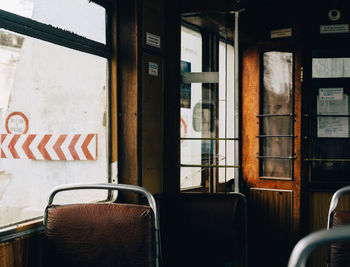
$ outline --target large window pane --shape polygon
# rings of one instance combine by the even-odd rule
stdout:
[[[292,97],[293,67],[293,54],[291,53],[274,51],[265,53],[263,58],[264,62],[263,83],[264,88],[263,97],[263,114],[287,114],[291,113],[292,109]]]
[[[0,9],[35,20],[36,21],[57,27],[63,29],[104,44],[106,43],[105,28],[106,22],[105,9],[102,7],[86,0],[73,0],[75,1],[67,0],[1,0]]]
[[[0,40],[13,40],[13,42],[2,42],[0,48],[0,119],[1,127],[0,190],[0,226],[43,215],[44,208],[50,191],[55,186],[60,184],[82,182],[107,182],[107,102],[107,59],[73,50],[36,39],[1,30],[0,35]],[[84,193],[70,194],[75,199],[88,200],[105,199],[106,192],[97,192],[89,195],[88,199]]]
[[[181,84],[181,137],[188,138],[198,138],[202,137],[202,112],[208,113],[207,109],[202,109],[202,84],[198,83],[186,84]],[[202,72],[202,39],[201,34],[185,27],[181,27],[181,63],[182,72]],[[183,140],[181,142],[181,164],[201,164],[201,142],[190,142]],[[180,180],[181,188],[186,188],[200,185],[201,181],[201,173],[200,168],[192,168],[186,167],[181,169],[181,176]]]
[[[262,106],[261,111],[263,115],[261,116],[260,141],[260,152],[261,162],[260,176],[264,177],[287,178],[292,178],[292,163],[293,151],[293,98],[293,54],[288,52],[271,51],[263,53],[263,77]]]
[[[218,138],[235,138],[234,131],[235,124],[234,117],[234,105],[235,101],[234,96],[234,47],[231,45],[223,42],[219,42],[219,114],[219,129]],[[218,158],[219,158],[218,165],[235,165],[234,155],[235,147],[238,143],[237,141],[219,141]],[[218,183],[224,183],[234,178],[234,168],[219,168],[219,172]]]

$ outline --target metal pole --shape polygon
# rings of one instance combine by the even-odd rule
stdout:
[[[235,11],[235,21],[234,44],[234,104],[235,102],[234,109],[234,138],[238,138],[239,136],[239,104],[238,106],[239,100],[239,47],[238,43],[239,43],[238,31],[239,11]],[[239,146],[236,141],[235,143],[234,152],[234,165],[239,165]],[[235,192],[239,193],[239,169],[235,169],[234,173],[235,185]]]

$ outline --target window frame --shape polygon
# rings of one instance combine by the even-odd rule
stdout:
[[[317,103],[308,107],[308,137],[307,139],[308,155],[305,159],[308,167],[308,177],[309,183],[313,186],[323,184],[327,184],[331,186],[336,185],[347,185],[349,180],[344,174],[349,167],[350,157],[344,155],[335,157],[333,156],[328,156],[332,153],[327,153],[327,155],[320,155],[321,153],[314,147],[324,147],[324,143],[327,142],[335,144],[340,143],[349,143],[350,137],[332,137],[318,136],[318,118],[343,118],[349,120],[350,118],[350,114],[346,115],[332,115],[318,114]],[[336,87],[343,88],[344,92],[343,93],[349,92],[350,77],[313,77],[313,59],[350,58],[350,51],[347,46],[349,42],[342,43],[336,42],[332,43],[330,42],[314,45],[310,52],[310,57],[308,58],[310,67],[310,91],[309,96],[313,101],[317,100],[319,93],[319,89],[324,88],[332,88]],[[326,163],[338,165],[347,165],[345,166],[341,166],[341,168],[333,166],[324,172]],[[333,177],[329,178],[331,174]]]
[[[106,73],[107,88],[106,95],[107,114],[106,141],[107,145],[106,154],[107,163],[106,170],[108,183],[114,182],[112,175],[110,158],[111,160],[111,118],[110,114],[111,110],[111,76],[112,44],[112,18],[113,7],[111,2],[104,0],[89,0],[88,3],[92,2],[105,8],[106,29],[105,27],[106,44],[101,43],[62,29],[46,24],[9,12],[5,11],[0,8],[0,28],[37,39],[75,50],[81,52],[105,58],[107,60]],[[17,238],[30,235],[43,230],[43,216],[41,216],[13,223],[0,227],[0,244]],[[108,190],[107,198],[101,201],[110,201],[113,197],[112,192]]]

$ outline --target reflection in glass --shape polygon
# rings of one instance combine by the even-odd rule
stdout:
[[[293,127],[293,118],[291,115],[293,111],[293,53],[272,51],[264,53],[263,58],[263,71],[262,112],[264,115],[261,119],[261,135],[260,139],[261,149],[260,156],[265,157],[291,157],[293,154]],[[267,177],[292,178],[292,163],[291,159],[261,158],[261,176]]]
[[[292,121],[290,116],[272,116],[270,117],[264,117],[260,120],[262,120],[262,135],[291,135],[292,133]]]
[[[264,61],[263,84],[264,88],[263,97],[263,114],[290,114],[292,110],[292,86],[293,78],[292,73],[293,62],[292,64],[293,55],[292,53],[280,52],[266,52],[263,59]]]
[[[262,167],[263,177],[267,177],[290,178],[292,173],[292,163],[290,159],[262,159]]]

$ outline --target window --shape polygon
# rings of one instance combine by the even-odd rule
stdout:
[[[105,9],[101,6],[86,0],[49,0],[51,1],[43,0],[3,0],[1,3],[0,8],[5,11],[13,13],[36,21],[62,29],[101,43],[106,44],[106,36]]]
[[[108,60],[109,48],[105,44],[106,28],[105,11],[103,7],[84,1],[51,1],[37,0],[10,0],[1,2],[0,20],[3,27],[0,31],[0,153],[0,227],[42,216],[50,192],[55,185],[82,182],[108,182],[108,162]],[[69,201],[82,200],[86,201],[106,199],[106,193],[95,191],[87,197],[84,193],[75,193],[72,200],[62,194],[61,200]],[[78,35],[36,22],[38,21],[77,33],[95,41],[92,41]],[[89,20],[84,20],[83,14],[89,15]]]
[[[180,101],[181,111],[181,138],[201,138],[202,120],[202,109],[201,105],[202,93],[202,85],[199,83],[186,84],[182,82],[181,87],[181,97]],[[201,34],[188,28],[182,26],[181,31],[181,72],[182,76],[186,72],[202,72],[202,41]],[[181,142],[181,163],[184,164],[201,165],[201,141],[191,141],[183,139]],[[201,167],[183,167],[181,171],[180,188],[187,188],[200,186],[201,182]]]
[[[308,160],[310,165],[311,181],[344,182],[349,182],[350,161],[349,122],[349,100],[350,88],[349,84],[350,72],[350,54],[348,49],[339,47],[335,48],[331,46],[329,49],[316,49],[312,51],[312,100],[310,118],[310,138],[308,138],[311,151]]]
[[[233,58],[234,50],[231,44],[221,41],[213,33],[203,38],[201,33],[183,26],[181,38],[181,97],[180,101],[181,113],[181,136],[180,140],[181,148],[180,171],[181,169],[180,186],[181,190],[198,188],[202,191],[218,192],[226,190],[224,185],[235,178],[234,168],[237,164],[234,157],[238,139],[234,135],[234,107],[235,103],[234,94],[234,79]],[[204,43],[209,39],[215,43],[214,48],[217,52],[206,50],[210,46]],[[206,62],[205,58],[212,57],[206,54],[211,54],[214,59],[211,63]]]
[[[260,118],[260,133],[259,137],[260,141],[260,174],[260,178],[287,179],[292,179],[293,175],[294,143],[294,127],[293,78],[293,53],[276,51],[263,52],[263,68],[262,91],[262,104],[261,113],[258,117]]]

